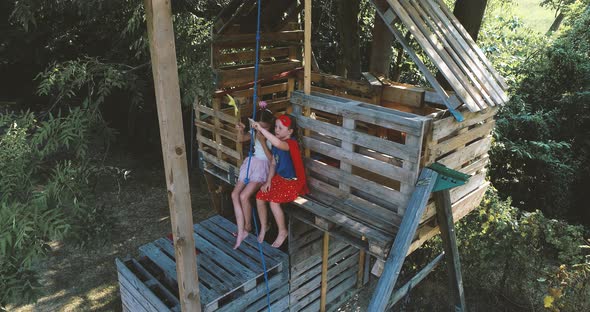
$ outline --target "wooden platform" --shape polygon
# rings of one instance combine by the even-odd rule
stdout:
[[[202,311],[263,311],[267,309],[266,286],[263,276],[264,272],[257,243],[253,235],[248,236],[237,251],[232,248],[235,240],[231,233],[236,231],[235,225],[220,216],[215,216],[194,226],[200,291]],[[176,268],[174,258],[174,246],[168,238],[162,238],[140,247],[141,256],[138,260],[130,258],[116,260],[123,306],[124,311],[180,311],[177,291]],[[263,249],[268,274],[272,311],[287,311],[289,306],[288,256],[264,242]]]

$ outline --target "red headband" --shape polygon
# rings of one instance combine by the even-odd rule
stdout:
[[[291,126],[291,119],[286,115],[282,115],[278,118],[284,126],[288,128]]]

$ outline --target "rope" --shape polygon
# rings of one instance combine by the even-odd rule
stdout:
[[[260,33],[261,7],[261,0],[257,0],[257,20],[256,41],[255,64],[253,95],[253,110],[252,119],[256,121],[256,113],[258,80],[259,68]],[[266,290],[268,310],[269,312],[271,311],[270,294],[267,270],[261,243],[257,239],[259,251],[263,267]],[[247,166],[245,182],[246,186],[249,182],[249,172],[253,149],[255,140],[254,129],[250,129],[250,146],[248,155],[249,155]],[[253,212],[252,215],[255,228],[256,237],[258,238],[259,233],[256,213],[256,207],[252,207]]]

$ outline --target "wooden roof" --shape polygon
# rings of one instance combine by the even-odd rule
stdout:
[[[389,8],[375,8],[396,38],[403,46],[448,107],[453,110],[464,103],[473,112],[479,111],[490,106],[502,105],[508,101],[506,91],[508,86],[502,77],[495,71],[490,62],[446,5],[440,0],[387,0]],[[447,80],[455,93],[456,98],[445,91],[436,80],[434,76],[411,48],[396,25],[399,21],[404,25],[429,58]]]

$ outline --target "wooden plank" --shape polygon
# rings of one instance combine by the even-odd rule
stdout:
[[[457,28],[451,26],[453,25],[438,6],[428,1],[425,1],[420,3],[435,21],[438,26],[442,28],[446,35],[456,40],[457,47],[459,47],[458,52],[460,55],[464,55],[470,58],[474,64],[474,68],[477,68],[478,71],[482,73],[483,77],[492,88],[494,93],[500,98],[499,104],[503,104],[509,100],[501,84],[497,81],[495,79],[494,75],[479,58],[476,51],[470,46],[459,32]]]
[[[375,182],[356,175],[350,174],[328,165],[323,164],[319,161],[311,159],[305,159],[306,168],[310,171],[319,173],[323,176],[339,181],[341,181],[363,192],[388,201],[395,205],[399,205],[407,201],[407,197],[396,190],[382,185]]]
[[[462,149],[443,158],[436,161],[452,169],[459,169],[462,165],[471,160],[486,153],[490,148],[492,139],[491,135],[467,146]]]
[[[219,63],[227,63],[234,62],[238,63],[243,62],[254,62],[255,58],[255,50],[250,50],[248,51],[242,51],[227,53],[223,53],[216,57]],[[260,58],[261,60],[273,58],[285,58],[289,56],[289,47],[279,47],[277,48],[269,48],[260,50]]]
[[[312,72],[311,75],[311,81],[317,85],[317,86],[333,92],[336,90],[351,91],[356,94],[360,94],[367,97],[371,97],[376,93],[375,88],[368,83],[363,81],[356,81],[347,79],[340,76],[327,74],[326,73]],[[298,78],[302,79],[301,73],[297,73]]]
[[[466,311],[466,304],[463,285],[459,254],[454,230],[454,226],[451,203],[451,197],[448,189],[434,193],[437,210],[437,217],[443,243],[443,248],[447,257],[447,269],[451,286],[450,288],[454,294],[454,303],[455,309],[460,308],[461,311]]]
[[[320,307],[321,312],[326,312],[326,298],[327,294],[328,276],[328,266],[329,248],[328,250],[329,244],[329,234],[326,232],[324,232],[323,237],[322,260],[321,286]]]
[[[446,51],[452,58],[460,70],[468,77],[475,88],[474,91],[484,98],[489,106],[501,105],[503,102],[498,96],[493,86],[489,82],[478,66],[479,64],[473,61],[466,52],[461,49],[460,43],[442,27],[442,22],[437,20],[436,14],[430,11],[428,7],[417,2],[409,2],[411,8],[415,10],[423,21],[426,23],[432,32],[433,38],[443,45]]]
[[[215,126],[205,122],[201,121],[196,121],[195,124],[196,126],[206,130],[209,131],[215,135],[219,135],[224,137],[233,141],[237,141],[237,136],[236,132],[232,132],[225,130],[221,128],[216,128]]]
[[[157,288],[160,294],[164,296],[173,306],[179,306],[179,302],[177,296],[169,291],[168,289],[137,261],[131,258],[126,265],[133,266],[134,270],[138,271],[146,281],[146,286],[149,281],[152,285],[148,287],[152,287]]]
[[[488,108],[487,110],[480,112],[473,113],[469,112],[462,113],[465,119],[464,121],[459,123],[452,117],[445,118],[440,120],[435,120],[433,123],[433,140],[437,141],[441,141],[446,137],[461,129],[475,125],[491,118],[496,114],[498,108]]]
[[[230,156],[236,159],[236,160],[240,160],[243,159],[241,153],[226,146],[220,144],[214,141],[209,139],[202,136],[197,136],[197,140],[202,143],[221,151],[225,154]]]
[[[201,105],[199,108],[199,111],[213,117],[217,118],[233,125],[237,124],[239,120],[236,116],[224,113],[219,107],[216,109]],[[233,113],[233,109],[232,107],[232,111]]]
[[[202,155],[204,160],[212,164],[229,173],[232,169],[235,173],[239,173],[239,172],[237,167],[229,163],[222,160],[211,154],[201,150]]]
[[[181,109],[180,95],[172,19],[171,2],[167,1],[144,0],[152,66],[162,146],[173,237],[175,244],[176,260],[176,266],[178,273],[179,299],[183,311],[201,311],[200,298],[196,265],[196,257],[192,232],[192,213],[190,191],[188,180],[187,165]]]
[[[304,90],[305,94],[310,94],[311,90],[311,78],[312,56],[311,38],[312,24],[312,5],[311,0],[304,0],[304,14],[305,18],[304,23],[304,77]]]
[[[485,64],[487,68],[492,74],[498,83],[502,86],[503,90],[507,90],[508,86],[505,81],[505,80],[494,68],[489,59],[485,56],[483,52],[477,45],[473,40],[469,34],[462,25],[444,3],[440,0],[436,1],[437,5],[441,8],[447,17],[452,23],[455,28],[460,32],[463,37],[480,58],[481,61]]]
[[[303,39],[303,31],[299,30],[289,30],[291,31],[269,32],[262,32],[260,35],[260,42],[261,46],[267,46],[273,44],[283,44],[287,43],[294,44],[299,44]],[[231,48],[245,46],[251,46],[256,40],[255,33],[249,34],[225,34],[219,38],[215,38],[213,44],[218,47],[223,48]]]
[[[441,252],[441,254],[434,259],[434,260],[429,263],[406,283],[397,290],[392,296],[391,300],[390,300],[386,309],[388,311],[392,309],[394,304],[406,296],[410,291],[410,290],[416,286],[436,268],[441,260],[443,259],[445,254]]]
[[[390,298],[396,281],[401,271],[401,267],[403,263],[417,229],[421,217],[423,213],[438,175],[437,173],[425,167],[421,173],[415,190],[410,199],[407,210],[388,256],[385,265],[383,274],[379,281],[373,294],[368,309],[370,311],[384,311]]]
[[[424,91],[414,87],[409,87],[401,85],[383,85],[382,98],[381,96],[382,101],[394,102],[410,106],[410,107],[421,108],[424,106]]]
[[[397,2],[389,0],[390,3],[394,2],[392,6],[398,15],[414,36],[437,67],[453,88],[465,102],[471,111],[478,111],[486,107],[483,99],[477,91],[469,82],[468,75],[465,75],[457,66],[443,46],[425,26],[423,21],[415,10],[408,1],[401,0]]]
[[[217,88],[222,88],[238,86],[252,82],[253,80],[255,70],[254,66],[248,66],[235,69],[223,69],[217,70]],[[259,79],[266,79],[277,74],[293,70],[301,66],[301,62],[298,60],[287,60],[289,61],[284,61],[268,63],[261,63],[259,66]]]
[[[479,138],[489,136],[495,124],[496,123],[492,120],[487,122],[482,125],[472,129],[464,133],[458,135],[450,139],[437,144],[430,147],[432,153],[434,157],[438,157],[443,155],[454,150],[462,148],[466,144]]]
[[[427,80],[433,87],[445,105],[451,109],[455,109],[462,104],[455,96],[451,96],[447,91],[443,89],[435,77],[426,66],[411,47],[400,30],[396,28],[394,24],[395,14],[392,9],[389,9],[385,12],[381,10],[379,6],[375,4],[375,0],[371,0],[371,2],[376,9],[376,13],[381,17],[388,28],[394,35],[397,41],[401,44],[405,51],[418,67]]]
[[[308,182],[313,191],[311,197],[318,198],[318,200],[347,215],[355,218],[361,222],[368,224],[385,232],[390,232],[400,224],[401,220],[397,214],[392,211],[370,202],[338,189],[312,177],[308,177]]]
[[[292,94],[291,101],[293,104],[300,105],[327,112],[333,114],[376,125],[386,128],[408,133],[414,135],[421,135],[422,124],[428,119],[418,115],[398,111],[370,104],[343,99],[339,97],[318,93],[313,93],[310,95],[305,95],[298,91]]]
[[[482,199],[490,183],[486,183],[470,194],[457,202],[452,204],[453,213],[453,217],[456,223],[458,221],[478,206]],[[439,233],[439,227],[434,227],[422,226],[422,227],[419,233],[418,239],[412,242],[408,254],[412,253],[428,240],[434,236]]]
[[[134,273],[128,269],[126,265],[122,261],[117,258],[115,261],[117,269],[119,282],[125,289],[128,293],[129,296],[124,299],[129,299],[133,298],[137,300],[133,306],[141,305],[146,311],[160,312],[158,311],[169,311],[170,309],[149,289],[145,285],[140,279],[136,277]],[[132,302],[126,302],[130,304]]]
[[[307,137],[303,137],[303,145],[311,150],[322,154],[348,163],[354,166],[362,168],[378,174],[388,178],[400,181],[403,183],[409,182],[411,179],[413,174],[409,170],[397,167],[379,160],[374,159],[358,154],[359,153],[348,152],[338,147]]]
[[[401,159],[415,162],[420,153],[420,148],[417,146],[402,144],[384,139],[357,131],[353,129],[349,129],[328,123],[304,117],[298,117],[297,121],[299,126],[302,128],[308,128],[312,130],[352,144],[361,146],[393,156]]]
[[[313,214],[321,216],[330,221],[334,222],[343,227],[365,236],[370,240],[385,242],[391,240],[390,236],[360,223],[347,216],[321,204],[303,197],[298,197],[293,203],[313,213]]]

